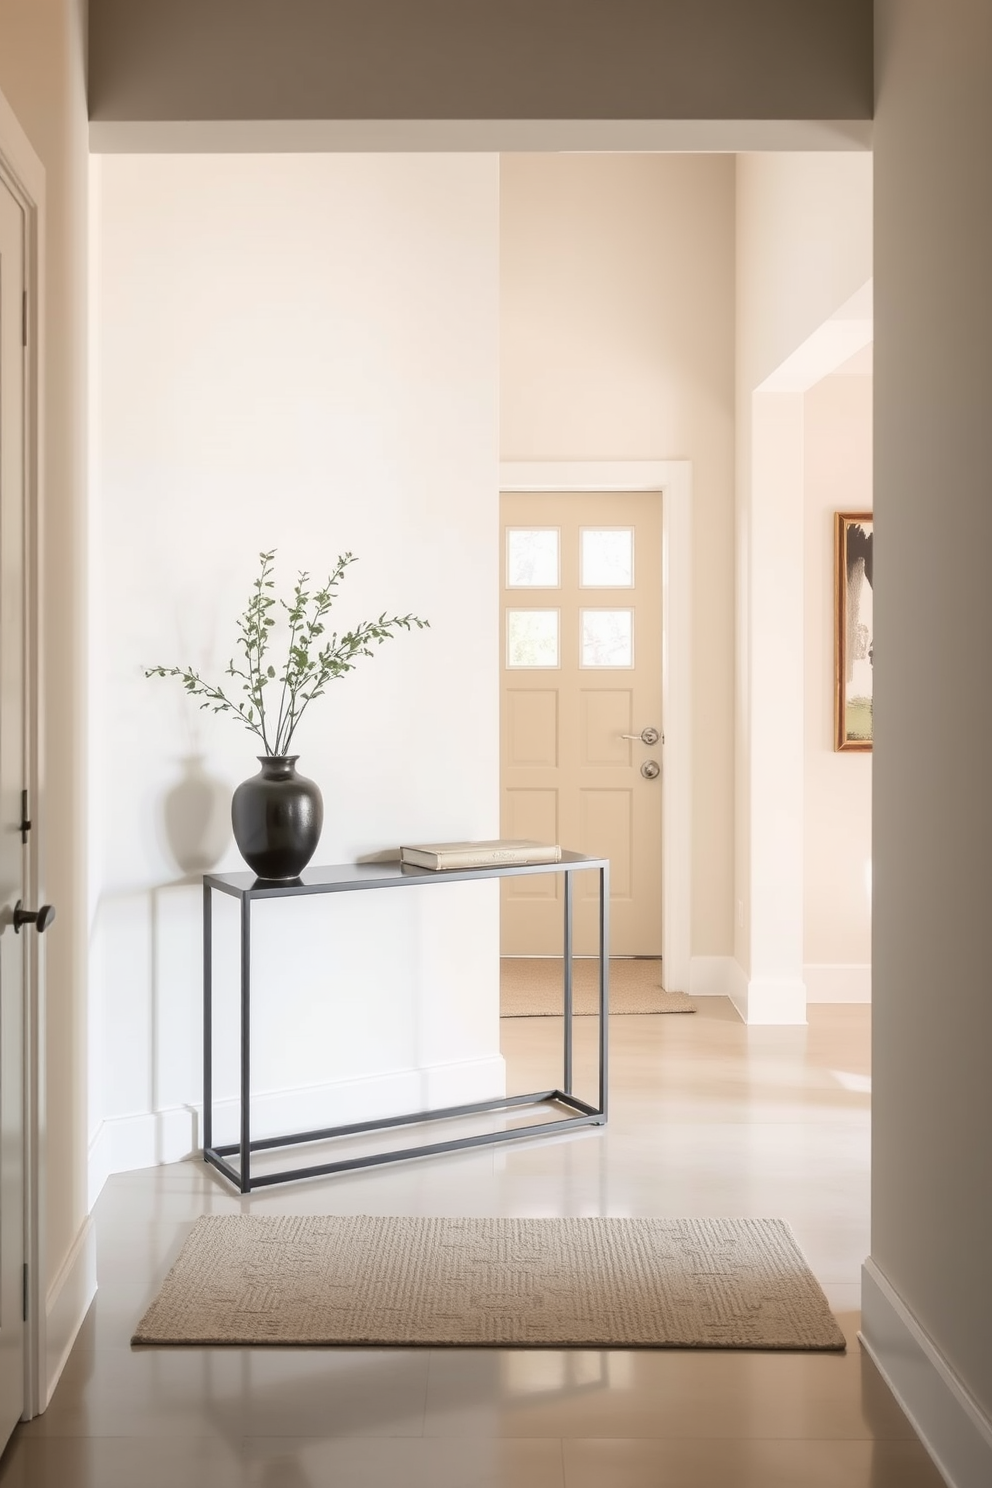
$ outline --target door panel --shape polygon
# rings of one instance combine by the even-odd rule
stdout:
[[[553,843],[559,840],[558,792],[554,789],[524,789],[507,791],[504,803],[504,835],[509,838],[533,840]],[[503,882],[504,898],[511,903],[520,900],[549,899],[553,901],[558,898],[559,880],[555,875],[525,875]]]
[[[24,280],[24,219],[20,206],[0,181],[0,1449],[23,1412],[24,1393],[23,1259],[24,1255],[23,1098],[23,1034],[24,956],[23,936],[13,933],[12,910],[23,894],[23,850],[21,842],[21,793],[24,783],[24,368],[22,338],[22,307]]]
[[[627,788],[601,790],[585,788],[580,793],[580,829],[583,841],[596,844],[596,853],[610,859],[612,901],[629,900],[635,876],[633,865],[633,813],[632,790]],[[596,897],[596,889],[590,882],[583,897]]]
[[[502,833],[508,837],[529,837],[611,859],[611,949],[618,955],[661,955],[661,780],[644,778],[640,769],[647,759],[660,759],[660,749],[625,737],[651,725],[661,731],[662,522],[660,493],[504,493],[501,499],[503,540]],[[508,879],[502,886],[502,952],[507,955],[560,955],[562,933],[560,897],[548,879]],[[576,885],[575,946],[580,955],[594,952],[598,936],[595,885]]]
[[[508,688],[505,697],[506,730],[505,735],[505,758],[510,766],[544,766],[555,768],[558,763],[558,696],[555,690],[530,691]]]
[[[580,748],[582,764],[590,767],[601,766],[629,766],[631,758],[631,745],[621,736],[632,731],[632,691],[620,692],[582,690],[580,701],[581,713]]]

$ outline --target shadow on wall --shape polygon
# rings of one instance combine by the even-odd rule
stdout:
[[[180,890],[180,899],[223,859],[231,840],[230,784],[207,771],[203,754],[193,753],[178,760],[179,777],[162,797],[156,817],[157,834],[162,851],[178,870],[178,877],[147,890],[146,926],[148,939],[147,1074],[149,1114],[153,1117],[153,1153],[144,1150],[132,1154],[131,1161],[163,1163],[199,1149],[199,1089],[190,1092],[194,1103],[182,1103],[190,1127],[182,1122],[169,1138],[165,1127],[175,1125],[162,1110],[162,1062],[179,1060],[180,1066],[197,1065],[198,948],[186,943],[190,937],[177,933],[175,891]],[[172,974],[172,995],[163,1009],[163,955],[169,963]],[[186,1007],[178,1009],[175,1000],[176,985],[187,986]],[[179,1139],[180,1150],[175,1148],[176,1132],[189,1129],[190,1140]],[[171,1088],[166,1103],[175,1103],[177,1091]],[[162,1028],[166,1010],[169,1014],[167,1031]]]
[[[231,839],[231,789],[229,784],[207,772],[202,755],[192,754],[179,760],[181,776],[165,795],[162,802],[160,823],[165,851],[176,865],[184,881],[192,881],[215,868],[225,853]]]

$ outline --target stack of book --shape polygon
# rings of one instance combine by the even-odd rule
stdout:
[[[401,863],[439,871],[476,867],[513,866],[561,862],[561,847],[556,844],[552,845],[528,840],[499,839],[495,840],[424,844],[400,847]]]

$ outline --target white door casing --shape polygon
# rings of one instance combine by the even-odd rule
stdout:
[[[9,550],[5,558],[19,559],[19,659],[13,663],[21,685],[13,703],[19,718],[21,778],[13,805],[16,829],[20,822],[20,789],[27,789],[32,810],[38,802],[40,717],[39,684],[39,593],[38,554],[41,496],[41,412],[43,308],[41,265],[43,260],[45,179],[43,167],[4,97],[0,92],[0,191],[14,203],[21,233],[22,287],[13,311],[14,349],[20,384],[20,470],[11,497],[19,509],[13,519],[20,535],[20,553]],[[41,1050],[44,1042],[44,975],[35,932],[26,930],[17,937],[17,955],[25,964],[16,995],[19,1001],[20,1111],[20,1167],[23,1183],[20,1242],[11,1240],[27,1270],[17,1277],[17,1298],[10,1303],[20,1317],[27,1303],[27,1323],[21,1328],[20,1348],[22,1368],[21,1415],[27,1420],[43,1409],[47,1395],[45,1309],[45,1289],[40,1261],[42,1250],[41,1196],[43,1183]],[[35,812],[35,824],[22,847],[20,831],[13,831],[14,852],[19,861],[20,897],[33,909],[40,903],[40,831]],[[9,912],[6,881],[0,886],[4,920]],[[3,825],[6,838],[11,805],[3,797]],[[5,713],[9,697],[6,675],[0,681]],[[3,941],[14,940],[13,928],[4,923]]]
[[[504,462],[500,464],[500,489],[509,492],[562,492],[657,491],[663,494],[662,663],[665,742],[662,757],[662,888],[663,962],[667,989],[689,990],[691,914],[691,534],[691,462],[682,460],[646,461],[538,461]]]

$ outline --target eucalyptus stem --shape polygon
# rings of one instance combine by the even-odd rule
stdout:
[[[285,674],[280,691],[280,700],[276,726],[276,743],[275,754],[282,754],[287,751],[280,749],[283,726],[284,713],[288,686]],[[289,650],[291,655],[294,646],[298,625],[294,620],[290,633],[289,642]],[[296,590],[299,594],[299,583]]]
[[[259,553],[260,565],[245,611],[238,617],[238,643],[243,653],[243,668],[230,659],[225,674],[240,681],[248,703],[227,696],[222,686],[208,682],[193,667],[159,666],[145,668],[145,676],[178,677],[188,695],[198,698],[201,709],[231,713],[261,740],[266,756],[288,754],[297,727],[313,700],[324,695],[327,684],[353,670],[359,657],[374,655],[372,648],[395,636],[396,631],[429,628],[429,621],[415,615],[381,615],[339,636],[335,632],[321,645],[325,632],[324,619],[332,608],[343,573],[356,559],[350,551],[338,556],[335,567],[322,587],[310,593],[310,573],[299,571],[291,601],[278,600],[288,617],[289,628],[286,658],[280,672],[265,661],[275,620],[270,613],[277,603],[272,594],[275,550]],[[271,681],[279,684],[279,701],[271,747],[265,689]]]

